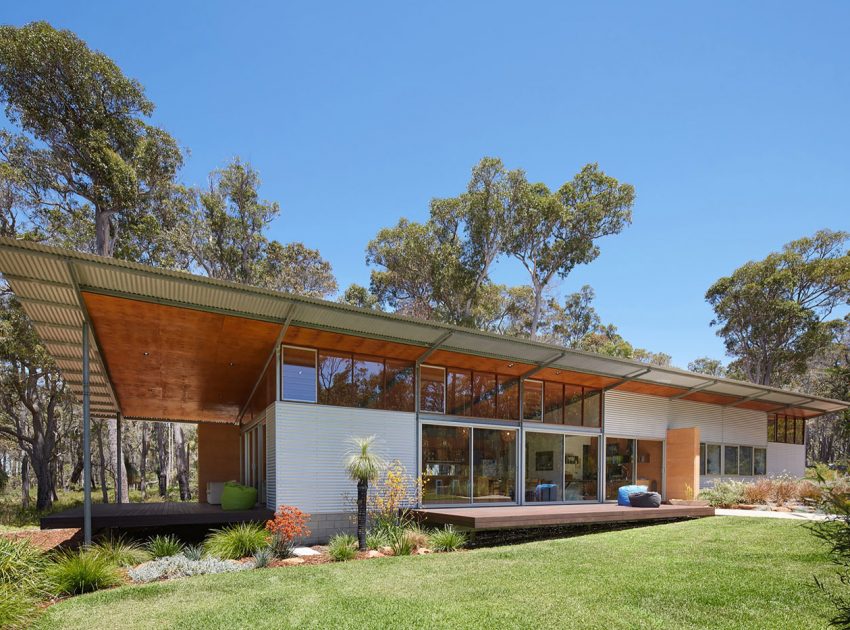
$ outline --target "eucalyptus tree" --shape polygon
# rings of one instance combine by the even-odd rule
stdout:
[[[850,252],[847,247],[850,234],[839,231],[822,230],[810,236],[787,243],[781,251],[769,254],[764,260],[747,262],[727,277],[720,278],[707,290],[706,299],[713,308],[715,315],[712,324],[724,342],[728,356],[734,358],[733,365],[749,380],[758,384],[782,386],[806,372],[809,362],[828,347],[843,328],[841,321],[830,317],[837,308],[850,304]]]
[[[534,301],[531,322],[531,337],[537,337],[546,292],[555,278],[566,278],[577,265],[590,263],[600,255],[597,239],[621,232],[631,221],[635,194],[632,185],[619,182],[599,169],[598,164],[586,164],[572,180],[563,184],[555,194],[544,185],[539,183],[526,186],[524,199],[515,215],[511,237],[506,246],[506,251],[520,262],[528,273],[534,292]]]

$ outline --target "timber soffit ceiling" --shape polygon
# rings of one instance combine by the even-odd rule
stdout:
[[[133,299],[274,323],[305,327],[424,347],[438,346],[443,350],[618,379],[610,387],[634,391],[643,384],[673,398],[707,401],[712,394],[730,406],[813,417],[849,407],[850,403],[669,368],[649,366],[639,362],[561,348],[554,345],[421,320],[221,281],[12,239],[0,238],[0,269],[78,398],[82,390],[82,323],[90,319],[81,292]],[[91,415],[110,416],[121,410],[95,330],[91,340]]]

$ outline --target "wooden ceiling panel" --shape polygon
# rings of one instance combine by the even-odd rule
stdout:
[[[83,296],[122,410],[126,416],[197,421],[235,422],[263,368],[281,329],[281,325],[237,317],[84,292]]]
[[[421,346],[404,344],[314,329],[290,326],[285,334],[284,343],[299,346],[364,354],[411,361],[415,361],[426,349]]]

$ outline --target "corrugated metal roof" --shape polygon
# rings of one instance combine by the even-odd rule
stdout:
[[[294,306],[292,324],[429,347],[450,332],[451,336],[440,345],[441,349],[538,365],[550,362],[554,368],[685,389],[698,388],[700,392],[722,394],[797,408],[820,414],[847,408],[850,403],[669,368],[650,366],[634,361],[563,348],[559,346],[364,309],[338,303],[251,287],[170,270],[151,268],[135,263],[64,250],[24,241],[0,238],[0,272],[6,277],[51,353],[64,357],[58,362],[65,373],[82,374],[81,326],[86,316],[81,306],[80,290],[151,301],[283,323]],[[117,403],[97,346],[92,343],[92,386],[100,391],[106,387],[112,406],[107,412],[118,412]],[[104,413],[99,405],[97,413]]]

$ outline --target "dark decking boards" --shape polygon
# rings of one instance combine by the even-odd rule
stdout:
[[[273,516],[273,511],[262,507],[257,507],[247,510],[225,511],[219,506],[200,503],[163,502],[157,503],[103,504],[92,504],[92,528],[96,530],[101,529],[127,529],[178,526],[209,526],[243,522],[264,522]],[[83,507],[79,506],[58,512],[41,518],[40,524],[42,529],[83,527]]]
[[[476,530],[541,527],[559,525],[611,523],[705,517],[714,515],[714,507],[662,505],[658,508],[637,508],[620,506],[612,504],[592,504],[585,505],[517,506],[442,508],[426,508],[413,511],[415,515],[429,524],[438,525],[450,524],[460,527]]]

